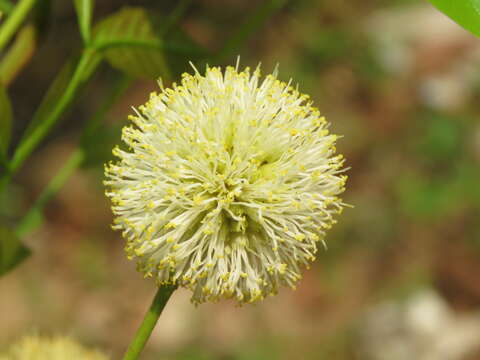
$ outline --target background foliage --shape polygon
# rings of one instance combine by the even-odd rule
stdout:
[[[145,353],[145,359],[373,359],[371,341],[362,337],[370,313],[385,303],[398,304],[426,288],[436,293],[455,316],[477,314],[480,303],[480,232],[478,215],[480,208],[480,126],[478,120],[480,109],[480,41],[425,2],[376,0],[352,1],[325,0],[271,1],[206,0],[190,1],[96,1],[24,1],[25,19],[0,30],[0,188],[0,288],[0,348],[27,331],[73,334],[87,344],[107,350],[117,359],[131,337],[154,292],[152,282],[141,279],[123,255],[123,240],[109,229],[111,215],[102,187],[102,164],[111,158],[110,152],[133,106],[144,103],[150,92],[157,89],[156,78],[160,76],[165,84],[176,80],[181,72],[190,70],[188,63],[232,64],[239,53],[243,65],[255,66],[260,60],[266,73],[280,63],[280,76],[286,80],[292,77],[332,123],[332,131],[344,135],[338,146],[351,167],[345,200],[356,207],[345,212],[328,238],[328,246],[294,292],[286,290],[256,306],[237,308],[230,303],[208,304],[195,308],[189,304],[187,291],[175,294]],[[452,10],[448,1],[431,1],[436,6],[478,36],[477,3],[471,0]],[[0,27],[15,19],[13,2],[1,0],[0,8],[5,14]],[[477,359],[480,354],[475,348],[461,359]]]

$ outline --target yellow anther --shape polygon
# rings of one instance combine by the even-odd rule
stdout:
[[[295,237],[295,239],[299,241],[303,241],[304,240],[306,236],[303,234],[296,234]]]

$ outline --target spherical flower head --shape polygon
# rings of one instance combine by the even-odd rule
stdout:
[[[324,241],[326,231],[336,222],[334,215],[340,213],[344,205],[338,195],[344,191],[346,176],[342,175],[343,157],[335,154],[336,135],[329,134],[327,121],[305,96],[286,83],[277,79],[276,71],[262,80],[259,67],[251,74],[249,67],[240,72],[237,66],[224,69],[207,67],[206,73],[183,74],[181,84],[151,94],[150,99],[131,119],[133,125],[124,128],[122,138],[129,149],[115,148],[113,152],[120,160],[106,166],[106,194],[111,200],[115,218],[113,228],[121,230],[127,242],[126,251],[129,257],[136,260],[139,271],[157,280],[158,284],[176,284],[193,290],[192,302],[199,303],[234,297],[239,303],[252,302],[276,293],[281,285],[293,286],[301,277],[301,268],[314,260],[319,243]]]
[[[69,338],[63,337],[58,337],[52,338],[32,336],[23,337],[18,343],[13,344],[6,353],[0,355],[0,360],[87,360],[107,360],[108,358],[100,352],[86,349]]]

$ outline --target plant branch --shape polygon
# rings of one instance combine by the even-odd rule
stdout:
[[[42,211],[48,201],[58,192],[73,173],[80,165],[84,159],[85,155],[82,149],[79,148],[73,152],[63,166],[51,180],[32,206],[16,227],[15,231],[17,236],[21,237],[34,229],[41,220],[42,215]]]
[[[73,173],[81,166],[87,156],[85,150],[81,144],[70,156],[62,167],[50,181],[23,218],[20,221],[16,228],[16,233],[20,238],[34,229],[40,222],[42,218],[42,212],[45,206],[58,192],[65,184]],[[93,116],[88,121],[82,137],[82,142],[97,130],[102,120],[105,116],[108,110],[129,87],[132,79],[122,74],[120,78],[113,86],[105,101],[100,106]]]
[[[16,172],[31,153],[40,143],[70,104],[80,88],[99,63],[100,59],[94,51],[88,49],[83,52],[70,81],[58,100],[46,116],[20,143],[17,148],[9,165],[9,171],[7,175],[10,178]]]
[[[126,352],[122,360],[133,360],[137,359],[145,346],[156,324],[161,313],[176,287],[175,285],[169,285],[165,286],[159,286],[159,287],[150,307]]]

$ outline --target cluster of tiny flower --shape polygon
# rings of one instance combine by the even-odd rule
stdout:
[[[289,84],[278,80],[276,71],[262,80],[259,67],[252,73],[248,67],[239,72],[238,65],[222,72],[220,68],[207,67],[206,73],[183,74],[181,84],[151,94],[149,101],[129,118],[134,124],[123,129],[122,138],[129,149],[114,148],[113,154],[120,159],[106,165],[106,194],[111,200],[115,218],[113,228],[123,231],[128,257],[136,260],[139,271],[157,280],[158,284],[176,284],[192,290],[194,304],[233,297],[240,303],[253,302],[275,293],[284,285],[294,288],[301,275],[301,268],[314,260],[319,242],[324,243],[325,231],[336,222],[334,215],[340,213],[345,205],[338,196],[343,192],[346,180],[343,156],[336,154],[335,144],[337,136],[329,133],[327,121],[305,96]]]
[[[4,352],[0,354],[0,360],[86,360],[109,360],[106,355],[98,351],[86,348],[68,337],[42,337],[30,335],[22,338],[17,342],[13,344]]]

